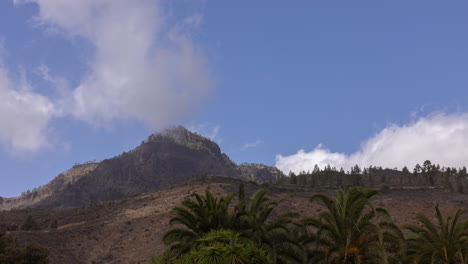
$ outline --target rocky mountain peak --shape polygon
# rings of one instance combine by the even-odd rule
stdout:
[[[192,132],[181,126],[177,126],[152,135],[138,147],[115,157],[96,163],[89,163],[76,165],[66,172],[60,174],[43,187],[37,188],[23,196],[11,198],[0,198],[0,209],[24,208],[28,207],[45,208],[82,207],[97,202],[120,199],[171,186],[194,176],[217,175],[259,181],[270,181],[278,178],[279,171],[264,165],[247,165],[239,166],[220,150],[219,146],[213,141],[196,133]]]
[[[195,150],[204,150],[217,155],[222,153],[219,147],[215,142],[210,139],[191,131],[182,126],[176,126],[167,129],[159,133],[152,134],[148,139],[146,143],[166,141],[169,141],[188,148]]]

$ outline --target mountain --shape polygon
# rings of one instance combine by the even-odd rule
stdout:
[[[97,202],[120,199],[168,187],[193,176],[216,175],[260,181],[269,181],[274,180],[282,174],[278,169],[263,165],[253,164],[244,164],[238,167],[226,154],[222,153],[218,145],[209,139],[189,131],[183,127],[178,126],[150,136],[141,145],[130,151],[98,163],[89,163],[76,165],[64,173],[60,174],[47,184],[17,197],[11,198],[0,198],[0,209],[6,210],[14,208],[50,208],[81,207]]]

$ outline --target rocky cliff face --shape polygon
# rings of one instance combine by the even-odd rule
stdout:
[[[260,182],[264,182],[275,181],[281,177],[279,176],[284,176],[284,175],[280,170],[275,167],[269,166],[267,166],[263,164],[254,164],[244,163],[239,165],[239,168],[244,178],[250,180]]]
[[[153,134],[138,147],[113,158],[104,160],[99,163],[84,164],[76,166],[65,173],[59,175],[48,184],[22,196],[13,198],[1,198],[0,203],[0,209],[23,208],[27,207],[44,208],[79,207],[96,202],[119,199],[136,195],[141,193],[164,188],[182,181],[193,176],[220,175],[235,178],[241,178],[264,181],[275,180],[277,176],[274,168],[270,170],[275,173],[269,174],[268,166],[259,167],[258,174],[256,168],[245,165],[239,167],[224,154],[216,143],[211,140],[189,131],[182,127],[176,127],[157,134]]]

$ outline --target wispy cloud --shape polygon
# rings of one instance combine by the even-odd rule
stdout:
[[[34,3],[39,11],[34,20],[39,29],[71,39],[79,38],[88,42],[94,49],[93,56],[89,59],[87,73],[76,87],[69,87],[54,96],[34,93],[34,89],[23,89],[20,82],[12,79],[8,74],[8,70],[0,65],[0,96],[3,100],[0,111],[0,139],[15,148],[25,150],[37,150],[48,144],[47,131],[51,119],[58,117],[72,117],[96,126],[105,126],[122,119],[131,119],[140,121],[153,129],[159,129],[172,123],[187,120],[209,96],[213,87],[213,81],[206,56],[201,48],[193,41],[192,34],[197,31],[203,21],[203,16],[197,13],[180,18],[171,17],[171,13],[164,9],[168,6],[160,1],[132,0],[84,0],[74,1],[52,0],[14,0],[15,4]],[[66,87],[67,82],[62,78],[52,75],[46,64],[36,70],[51,85]]]
[[[252,148],[256,147],[264,142],[261,140],[257,140],[254,142],[244,144],[241,148],[241,152],[242,151]]]
[[[33,152],[48,146],[47,134],[48,124],[51,119],[57,111],[50,99],[42,95],[33,92],[30,86],[24,78],[16,81],[12,77],[9,71],[5,67],[2,62],[2,58],[0,56],[0,96],[1,100],[0,107],[0,142],[7,146],[10,151],[24,151]],[[2,49],[2,44],[0,41],[0,52]]]
[[[301,149],[295,154],[288,156],[276,155],[276,166],[284,172],[294,171],[295,172],[312,170],[315,164],[323,167],[328,164],[338,167],[349,168],[356,164],[364,166],[374,165],[393,168],[406,166],[410,167],[427,160],[447,166],[463,166],[468,165],[468,113],[452,114],[435,113],[426,117],[422,117],[413,122],[406,125],[389,125],[374,136],[364,141],[359,150],[349,155],[344,153],[334,152],[325,148],[321,144],[309,152]]]

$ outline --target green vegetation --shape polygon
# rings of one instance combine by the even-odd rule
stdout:
[[[20,245],[12,236],[8,235],[3,232],[0,232],[0,263],[5,264],[44,264],[48,263],[47,258],[49,253],[47,249],[41,246],[35,244],[31,244],[24,246]]]
[[[182,201],[182,205],[173,209],[171,223],[177,225],[166,234],[163,239],[168,247],[163,256],[153,258],[151,264],[203,263],[267,263],[284,264],[288,263],[327,264],[427,264],[467,264],[468,254],[468,220],[462,220],[463,211],[458,211],[454,216],[444,217],[437,206],[435,208],[437,223],[432,223],[429,217],[419,214],[417,218],[421,225],[407,225],[403,228],[412,234],[406,238],[400,228],[394,224],[390,215],[385,209],[374,205],[370,199],[378,193],[374,190],[355,186],[347,187],[339,190],[335,196],[318,194],[311,197],[311,202],[318,202],[324,206],[324,210],[315,218],[300,218],[298,214],[291,212],[281,215],[274,211],[280,202],[270,200],[266,190],[262,189],[247,197],[242,184],[237,194],[224,197],[216,197],[208,191],[203,195],[193,194],[194,199]],[[427,173],[428,163],[423,168]],[[352,168],[356,174],[358,168]],[[373,171],[366,169],[366,174]]]
[[[185,263],[200,263],[213,264],[218,263],[245,264],[250,263],[267,264],[272,263],[265,250],[263,250],[258,247],[250,240],[243,237],[238,233],[226,230],[215,230],[208,233],[196,241],[196,246],[188,253],[177,259],[172,258],[168,255],[152,259],[151,264],[168,263],[180,264]]]
[[[437,222],[433,223],[427,216],[420,214],[416,215],[420,225],[405,225],[404,228],[412,232],[414,235],[407,240],[409,248],[408,253],[414,263],[442,263],[446,264],[457,263],[468,263],[468,221],[461,222],[461,217],[465,212],[461,210],[457,211],[454,216],[449,216],[445,218],[441,213],[437,204],[436,209],[436,218]]]
[[[205,197],[194,193],[195,200],[186,200],[182,202],[182,207],[177,207],[173,209],[173,213],[174,217],[170,220],[170,224],[178,224],[183,226],[186,228],[177,228],[173,229],[164,235],[163,240],[166,244],[171,245],[171,250],[174,255],[180,255],[186,253],[192,249],[200,238],[212,230],[225,229],[231,229],[233,224],[233,216],[229,213],[228,208],[233,197],[234,196],[224,197],[220,199],[216,198],[207,190]]]
[[[21,225],[21,230],[27,231],[31,231],[38,230],[40,229],[38,224],[36,222],[30,214],[26,219],[22,226]]]
[[[56,219],[52,221],[49,227],[51,228],[49,229],[57,229],[58,227],[58,220]]]
[[[389,186],[424,186],[434,188],[443,188],[461,193],[464,193],[468,185],[468,175],[466,167],[459,168],[449,167],[441,167],[437,164],[432,164],[430,160],[425,160],[422,165],[416,164],[411,174],[409,170],[405,165],[400,172],[395,168],[391,169],[373,166],[361,168],[357,165],[351,168],[351,171],[345,172],[343,168],[338,169],[327,164],[322,170],[316,164],[312,172],[308,171],[302,171],[298,173],[290,172],[288,176],[282,176],[276,180],[276,184],[285,184],[315,187],[337,188],[351,185],[365,187],[374,187],[376,186],[389,188]]]
[[[399,250],[402,247],[403,235],[399,229],[392,221],[390,216],[386,210],[380,207],[376,207],[368,200],[377,193],[376,191],[357,187],[351,187],[344,190],[340,190],[335,198],[320,194],[312,196],[311,201],[321,201],[327,209],[316,218],[303,219],[303,223],[307,226],[313,227],[314,233],[309,233],[304,242],[305,249],[309,252],[308,257],[309,263],[395,263],[401,258]]]
[[[187,200],[182,202],[182,206],[173,209],[173,217],[170,221],[171,224],[177,224],[185,228],[177,227],[164,234],[163,241],[170,246],[166,255],[173,257],[165,263],[175,263],[197,247],[201,238],[213,230],[231,230],[237,233],[243,238],[247,238],[260,248],[268,253],[274,262],[278,260],[299,259],[300,245],[293,240],[288,226],[293,224],[292,220],[298,214],[289,213],[274,217],[270,216],[279,203],[268,199],[266,190],[259,190],[250,197],[246,197],[242,184],[237,195],[237,202],[234,206],[232,203],[234,195],[217,199],[208,190],[204,196],[193,194],[195,200]]]

